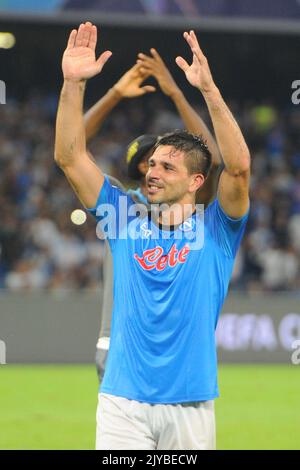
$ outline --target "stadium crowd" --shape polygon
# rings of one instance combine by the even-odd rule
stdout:
[[[98,289],[101,282],[101,265],[105,251],[103,242],[96,238],[94,219],[89,216],[85,224],[78,226],[71,222],[70,215],[79,205],[62,173],[54,163],[53,150],[57,96],[44,96],[36,91],[23,102],[11,100],[0,108],[1,123],[0,134],[0,198],[1,212],[0,235],[0,287],[13,291],[41,289],[89,288]],[[300,109],[292,105],[286,109],[279,109],[271,103],[247,104],[241,106],[231,102],[230,106],[241,126],[252,155],[251,209],[245,236],[236,261],[230,288],[248,291],[275,291],[280,290],[295,291],[300,289]],[[172,108],[159,95],[122,103],[108,118],[102,128],[101,137],[96,137],[91,144],[91,150],[105,172],[126,181],[125,153],[127,144],[135,137],[144,133],[161,134],[174,128],[182,128],[182,123]],[[198,107],[200,114],[207,117],[205,107]]]

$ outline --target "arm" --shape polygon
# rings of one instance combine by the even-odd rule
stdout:
[[[57,115],[56,126],[55,151],[55,161],[64,172],[66,176],[81,202],[87,207],[94,207],[104,180],[104,176],[98,167],[90,158],[87,152],[83,114],[83,104],[86,80],[99,73],[111,55],[110,51],[103,52],[97,61],[95,57],[95,51],[97,39],[97,28],[88,22],[80,25],[79,29],[71,31],[67,47],[64,53],[62,64],[64,79]]]
[[[211,199],[215,196],[217,185],[217,178],[219,169],[222,162],[221,156],[216,141],[203,120],[188,102],[183,93],[178,86],[172,76],[158,52],[153,47],[150,51],[152,57],[146,55],[141,53],[138,54],[138,62],[142,67],[146,71],[150,74],[155,77],[163,93],[172,100],[188,131],[195,134],[201,135],[207,143],[212,156],[212,166],[209,174],[203,186],[198,193],[197,198],[202,203],[208,204]]]
[[[199,89],[205,99],[212,121],[216,137],[225,166],[220,178],[218,190],[219,201],[225,212],[232,218],[238,218],[243,216],[247,212],[249,205],[250,154],[240,129],[238,125],[227,106],[213,80],[206,58],[200,48],[195,34],[192,30],[190,33],[184,33],[184,36],[192,51],[193,55],[193,61],[190,66],[182,57],[177,57],[176,61],[178,65],[184,72],[189,83]]]
[[[139,65],[135,65],[129,69],[109,91],[91,108],[85,113],[84,117],[87,143],[98,132],[104,120],[122,99],[127,98],[132,98],[141,96],[147,93],[156,91],[155,87],[148,85],[142,86],[142,84],[149,74],[141,72]]]
[[[175,105],[188,131],[195,134],[201,135],[206,142],[211,153],[212,159],[211,167],[208,175],[202,187],[198,190],[195,202],[205,204],[206,207],[215,197],[218,185],[218,178],[222,161],[221,155],[215,139],[210,131],[201,117],[193,108],[189,103],[181,90],[177,86],[178,92],[174,94],[171,98]]]
[[[117,91],[113,87],[98,101],[85,113],[84,117],[84,121],[86,137],[86,141],[89,142],[96,134],[99,130],[103,122],[107,116],[115,107],[120,101],[121,97]]]

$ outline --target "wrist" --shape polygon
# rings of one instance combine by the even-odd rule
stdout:
[[[220,97],[220,92],[216,85],[214,83],[212,86],[204,90],[199,88],[199,90],[202,94],[205,99],[208,100],[213,100]]]
[[[77,80],[66,78],[64,80],[63,87],[69,90],[80,90],[84,91],[86,86],[86,80]]]
[[[175,102],[183,98],[183,96],[184,96],[182,91],[178,88],[177,88],[173,90],[169,95],[170,98]]]
[[[82,83],[86,83],[87,80],[82,78],[76,78],[68,77],[64,77],[64,82],[67,83],[72,83],[76,84],[77,82],[77,84]]]
[[[120,100],[124,98],[124,95],[122,91],[121,87],[118,86],[118,83],[116,83],[111,89],[111,90],[113,94],[116,99]]]

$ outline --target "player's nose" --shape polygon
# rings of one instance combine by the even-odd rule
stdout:
[[[149,166],[147,174],[147,178],[148,180],[150,179],[155,180],[159,180],[161,175],[160,176],[160,171],[158,167],[159,166],[152,166],[154,167]]]

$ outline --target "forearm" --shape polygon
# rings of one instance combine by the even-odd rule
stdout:
[[[212,156],[212,166],[218,167],[222,162],[221,156],[217,145],[215,139],[202,119],[189,103],[182,92],[178,88],[178,91],[172,95],[172,99],[184,123],[187,130],[192,133],[197,134],[202,136],[207,143],[207,144]]]
[[[77,82],[69,81],[65,81],[61,92],[57,115],[56,126],[55,153],[55,159],[59,166],[63,167],[72,164],[76,158],[86,152],[86,143],[84,122],[83,115],[83,105],[86,81]]]
[[[84,118],[85,129],[86,137],[87,142],[96,135],[106,117],[119,102],[122,98],[121,94],[117,91],[115,87],[112,87],[100,100],[85,113]]]
[[[224,101],[217,87],[213,87],[210,91],[202,92],[207,105],[213,125],[218,145],[227,171],[232,175],[237,176],[249,170],[250,166],[250,153],[241,131],[231,112]]]

